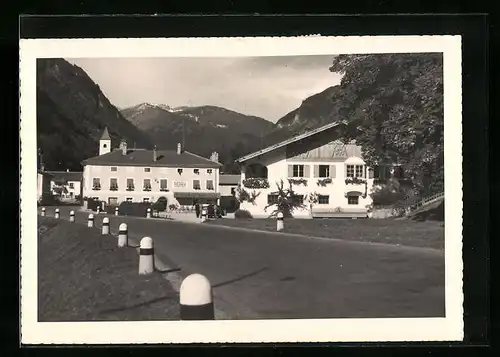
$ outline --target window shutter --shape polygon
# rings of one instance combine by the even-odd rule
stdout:
[[[310,177],[310,165],[304,165],[304,177]]]
[[[335,178],[336,176],[336,166],[334,165],[330,165],[329,170],[330,171],[329,174],[330,178]]]
[[[319,165],[314,165],[314,169],[313,167],[314,173],[314,177],[319,177]]]
[[[369,179],[373,179],[374,177],[374,170],[371,168],[367,168],[368,172],[368,177]]]
[[[288,165],[288,177],[293,177],[293,165]]]

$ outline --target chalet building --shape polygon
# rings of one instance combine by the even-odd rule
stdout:
[[[52,177],[50,183],[50,189],[53,195],[58,196],[63,199],[74,199],[82,195],[82,186],[83,172],[76,172],[67,170],[65,171],[47,171]]]
[[[118,149],[111,150],[111,139],[106,127],[101,137],[100,142],[99,155],[83,161],[83,196],[96,198],[111,204],[118,204],[124,201],[131,202],[154,202],[161,197],[167,198],[169,204],[176,204],[180,206],[192,206],[195,202],[206,203],[217,203],[220,197],[219,189],[219,170],[221,165],[218,161],[218,155],[214,152],[210,159],[205,158],[186,151],[178,143],[177,150],[160,150],[132,149],[127,147],[127,143],[123,139]]]
[[[298,218],[325,217],[368,217],[367,206],[373,202],[370,197],[375,177],[375,171],[367,166],[361,155],[361,147],[354,143],[346,144],[339,140],[338,127],[344,123],[330,123],[330,124],[294,137],[245,156],[237,160],[241,167],[240,185],[249,197],[241,203],[240,209],[248,210],[255,218],[266,217],[277,207],[277,184],[283,180],[284,188],[288,188],[290,181],[296,195],[295,199],[302,204],[301,208],[294,211],[293,215]],[[379,176],[390,175],[390,170],[376,168]]]

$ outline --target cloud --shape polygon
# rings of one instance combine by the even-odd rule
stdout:
[[[111,102],[118,107],[122,108],[131,106],[144,102],[167,104],[171,106],[197,105],[216,105],[246,114],[259,116],[274,122],[299,106],[304,99],[340,82],[340,76],[329,71],[333,56],[246,57],[240,58],[91,58],[66,59],[81,67],[97,83]]]

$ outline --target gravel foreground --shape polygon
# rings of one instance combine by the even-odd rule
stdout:
[[[84,225],[72,223],[47,217],[38,217],[38,321],[43,322],[72,321],[136,321],[159,320],[179,320],[179,308],[178,295],[166,280],[157,272],[150,275],[140,275],[137,273],[139,257],[135,248],[116,248],[116,237],[109,235],[103,237],[97,228],[88,228]]]

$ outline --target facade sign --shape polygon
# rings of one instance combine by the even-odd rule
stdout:
[[[173,187],[176,188],[185,188],[186,186],[186,182],[184,181],[173,181]]]

